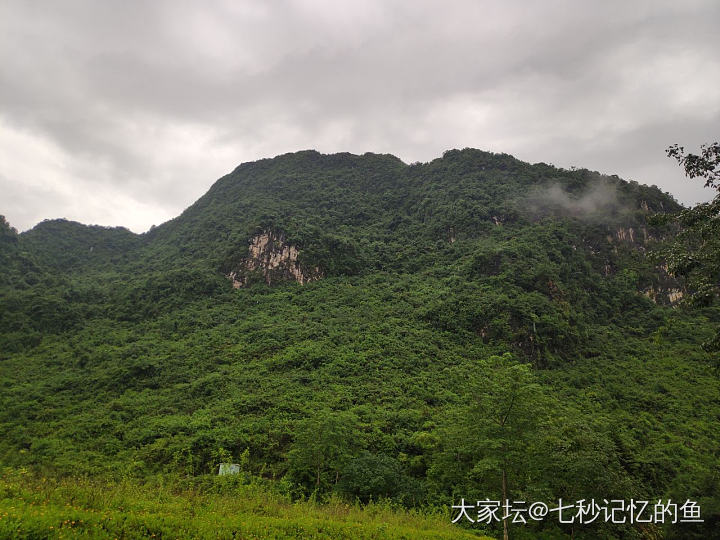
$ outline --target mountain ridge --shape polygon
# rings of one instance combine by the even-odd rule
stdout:
[[[720,519],[715,493],[720,384],[703,345],[720,319],[717,308],[695,308],[678,302],[684,286],[653,256],[674,231],[647,218],[682,208],[672,197],[650,187],[585,170],[564,170],[476,150],[453,150],[426,164],[405,164],[389,156],[302,152],[238,166],[177,217],[139,236],[121,228],[89,227],[66,221],[47,222],[18,235],[2,220],[0,232],[0,407],[0,464],[49,474],[149,478],[173,474],[188,482],[209,482],[219,463],[239,461],[257,482],[269,482],[290,498],[335,496],[363,503],[385,497],[402,506],[448,507],[448,501],[500,499],[504,479],[513,500],[698,498],[706,523],[667,531],[685,538],[707,538]],[[586,530],[589,537],[633,537],[633,526],[597,523]],[[570,536],[578,532],[540,523],[527,525],[529,535]],[[507,416],[507,429],[495,420]]]
[[[445,151],[443,155],[426,162],[405,163],[399,158],[391,154],[381,154],[370,152],[359,154],[344,152],[324,154],[312,149],[280,154],[274,157],[245,162],[238,165],[229,173],[216,180],[204,195],[199,200],[211,193],[220,184],[236,175],[261,166],[284,160],[292,160],[303,157],[314,157],[316,162],[325,158],[348,158],[356,160],[367,157],[376,158],[385,158],[389,161],[407,168],[427,166],[445,159],[449,156],[470,152],[488,156],[509,158],[510,163],[516,162],[525,165],[561,173],[580,172],[590,173],[599,176],[628,182],[613,174],[603,174],[583,168],[579,169],[575,168],[569,170],[555,167],[544,162],[531,163],[518,160],[511,155],[503,153],[497,153],[471,148],[466,148],[462,150],[454,149]],[[64,218],[47,218],[29,229],[18,234],[25,234],[45,223],[59,221],[75,223],[89,227],[100,227],[108,229],[127,229],[123,226],[110,226],[94,224],[86,224]],[[658,191],[680,206],[672,194],[662,191],[654,185],[638,184]],[[147,235],[151,231],[164,224],[156,225],[147,231],[132,234],[139,236]],[[173,221],[199,201],[196,201],[177,216],[168,221]]]
[[[231,252],[235,247],[222,239],[231,237],[236,244],[246,241],[261,229],[274,228],[281,230],[300,244],[323,231],[352,235],[353,228],[372,226],[395,230],[405,228],[408,235],[429,234],[419,225],[446,213],[444,231],[431,231],[435,235],[461,235],[474,228],[470,235],[477,235],[480,225],[498,224],[500,220],[523,218],[538,211],[537,200],[532,209],[522,203],[528,190],[538,190],[552,183],[567,203],[592,182],[608,184],[609,189],[622,193],[637,211],[643,204],[648,211],[676,211],[681,207],[671,196],[655,187],[642,186],[582,169],[569,171],[539,163],[533,165],[519,161],[508,155],[466,149],[446,151],[443,156],[422,164],[404,164],[399,158],[386,154],[324,154],[308,150],[242,164],[216,181],[206,193],[176,217],[144,233],[127,235],[126,229],[90,226],[86,229],[78,228],[78,223],[59,220],[42,222],[18,237],[32,252],[54,243],[43,238],[62,233],[61,228],[76,227],[72,235],[90,249],[93,239],[104,232],[117,238],[105,238],[105,244],[120,244],[120,249],[139,249],[155,242],[176,244],[181,249],[173,255],[179,259],[188,250],[196,256],[208,257],[209,252]],[[458,180],[443,184],[442,178],[449,177]],[[376,236],[381,239],[387,236],[377,229]],[[521,176],[522,182],[513,181],[514,175]],[[539,214],[546,215],[550,210],[544,207]],[[201,235],[200,243],[194,238]]]

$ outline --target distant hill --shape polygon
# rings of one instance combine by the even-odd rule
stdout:
[[[520,162],[509,155],[466,149],[449,151],[429,163],[406,164],[391,155],[299,152],[240,165],[177,217],[139,236],[123,228],[88,226],[64,220],[45,221],[21,235],[0,221],[0,427],[0,464],[57,474],[124,475],[140,478],[173,473],[195,478],[213,472],[218,462],[245,459],[252,475],[279,482],[290,497],[335,495],[362,502],[387,497],[404,506],[448,505],[460,500],[500,499],[503,475],[515,500],[646,499],[695,497],[704,508],[705,524],[656,528],[678,538],[707,538],[720,519],[720,502],[716,497],[720,391],[716,372],[701,346],[720,318],[717,309],[681,306],[685,288],[652,253],[675,233],[648,220],[651,215],[680,211],[681,205],[661,190],[596,172]],[[630,525],[595,524],[579,531],[554,522],[528,524],[526,534],[632,537],[642,533]]]

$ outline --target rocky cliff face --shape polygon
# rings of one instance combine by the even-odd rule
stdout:
[[[632,227],[620,227],[615,231],[614,238],[612,235],[608,235],[608,240],[611,244],[615,241],[623,243],[627,243],[636,245],[636,247],[643,248],[649,241],[655,239],[649,233],[646,227],[643,226],[638,228],[637,230]]]
[[[250,239],[248,254],[227,276],[232,282],[235,288],[243,287],[256,280],[262,280],[268,284],[284,281],[293,280],[301,284],[321,278],[323,275],[319,267],[307,267],[301,264],[298,259],[299,251],[297,247],[287,243],[283,234],[269,230],[265,230]]]
[[[656,266],[657,274],[656,283],[642,290],[642,293],[656,303],[673,306],[680,302],[686,292],[682,282],[668,271],[667,264]],[[614,236],[608,236],[608,242],[616,245],[622,243],[631,245],[636,249],[644,253],[649,242],[656,239],[648,231],[646,227],[642,226],[635,229],[631,227],[619,227],[615,232]],[[612,271],[609,264],[605,266],[605,275],[609,275]],[[647,204],[643,200],[640,206],[647,211]]]
[[[673,306],[679,303],[684,297],[686,290],[682,282],[669,272],[667,264],[664,263],[656,267],[658,278],[658,282],[644,289],[642,293],[657,304],[660,304]]]

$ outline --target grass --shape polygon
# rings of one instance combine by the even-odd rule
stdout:
[[[281,539],[290,538],[317,539],[477,539],[484,538],[452,525],[446,514],[398,509],[382,503],[372,503],[364,506],[349,504],[335,498],[323,504],[310,501],[293,502],[264,485],[243,483],[217,478],[211,479],[201,487],[158,479],[142,483],[136,480],[111,481],[85,478],[42,478],[26,472],[6,469],[0,479],[0,538],[34,539],[57,538],[122,539],[145,538]]]

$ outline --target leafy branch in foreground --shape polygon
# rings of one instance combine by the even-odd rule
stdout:
[[[719,191],[712,201],[699,204],[692,208],[680,212],[675,218],[680,230],[675,240],[665,252],[669,271],[686,279],[690,291],[689,302],[703,306],[712,304],[720,294],[720,143],[716,142],[711,144],[702,145],[700,154],[685,153],[684,147],[674,144],[666,150],[667,155],[677,160],[689,178],[700,178],[705,180],[705,186]],[[720,330],[705,346],[707,350],[720,351]]]
[[[670,146],[666,150],[668,157],[675,158],[685,171],[686,175],[690,178],[700,177],[705,179],[705,187],[710,187],[716,189],[720,189],[720,143],[716,142],[711,144],[702,145],[700,155],[692,154],[685,154],[684,147],[675,144]]]

